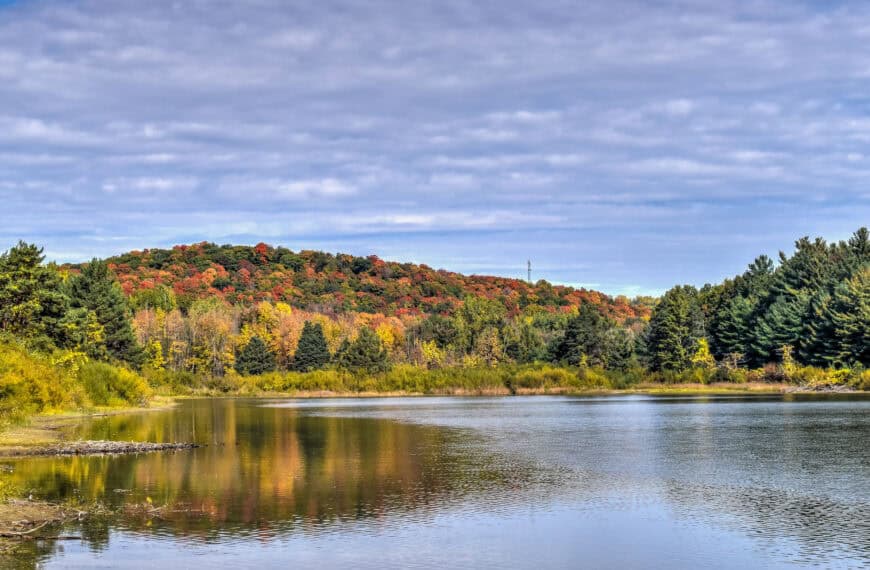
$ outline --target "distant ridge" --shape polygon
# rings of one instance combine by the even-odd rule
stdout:
[[[134,298],[143,291],[164,287],[173,289],[180,308],[187,308],[196,298],[219,297],[233,304],[251,304],[261,301],[285,302],[295,307],[330,314],[349,312],[382,313],[388,315],[450,314],[468,296],[479,296],[501,301],[511,314],[518,314],[526,307],[537,306],[546,311],[569,312],[584,302],[598,306],[603,313],[618,320],[649,317],[650,303],[621,296],[613,297],[597,291],[550,284],[544,281],[530,284],[523,280],[492,276],[472,275],[433,269],[427,265],[386,261],[375,256],[361,257],[307,250],[297,252],[261,243],[254,246],[233,246],[202,242],[165,249],[134,251],[106,259],[120,280],[124,293]],[[75,272],[81,264],[66,266]]]

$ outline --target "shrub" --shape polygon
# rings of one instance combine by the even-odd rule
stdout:
[[[151,391],[147,383],[143,377],[127,369],[102,362],[90,361],[83,365],[79,371],[78,376],[84,387],[90,399],[94,404],[115,406],[128,404],[141,405],[146,403]]]
[[[30,352],[21,344],[4,338],[0,343],[0,422],[5,423],[21,421],[30,414],[61,409],[82,404],[85,399],[83,390],[76,386],[74,375],[79,363],[85,359],[84,355],[66,351],[60,352],[54,357],[48,355]]]
[[[580,369],[575,386],[582,389],[609,389],[613,387],[605,372],[599,368],[588,368],[584,367]]]
[[[513,384],[518,388],[537,389],[543,389],[555,387],[567,387],[578,386],[579,382],[578,376],[567,369],[548,366],[544,366],[543,368],[535,370],[524,370],[516,374]]]

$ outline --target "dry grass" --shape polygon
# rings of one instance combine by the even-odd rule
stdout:
[[[777,383],[753,383],[713,383],[709,384],[691,383],[671,384],[649,383],[641,383],[627,390],[618,391],[622,393],[629,392],[655,394],[778,394],[795,389],[793,385]]]

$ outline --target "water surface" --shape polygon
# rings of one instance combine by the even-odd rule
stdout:
[[[854,567],[870,565],[870,400],[857,398],[733,397],[676,398],[621,396],[616,397],[414,398],[333,400],[191,399],[170,410],[102,418],[69,428],[71,437],[147,441],[195,441],[205,446],[194,450],[121,456],[7,459],[7,475],[42,498],[102,504],[107,514],[64,531],[80,533],[84,540],[34,544],[18,561],[53,567],[141,567],[144,561],[176,567],[271,567],[297,565],[380,567],[554,567],[639,568]]]

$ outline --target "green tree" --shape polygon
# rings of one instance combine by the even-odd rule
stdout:
[[[331,357],[321,324],[307,321],[304,324],[293,359],[292,366],[294,370],[305,372],[322,368],[328,364]]]
[[[418,335],[423,342],[430,341],[434,341],[439,349],[445,349],[456,341],[458,333],[455,322],[451,319],[436,314],[425,319],[420,323]]]
[[[170,288],[162,284],[158,284],[157,286],[146,289],[142,289],[133,294],[130,299],[130,304],[133,309],[161,309],[168,312],[176,308],[177,305],[174,291]]]
[[[456,336],[456,343],[461,351],[465,353],[472,351],[477,344],[478,337],[487,329],[492,327],[500,331],[505,322],[506,308],[501,302],[483,297],[467,296],[458,311],[455,318]]]
[[[666,293],[652,312],[647,334],[646,351],[650,366],[654,370],[672,370],[681,371],[691,366],[691,359],[697,348],[697,343],[704,335],[703,319],[697,303],[697,290],[691,286],[686,285],[674,287]]]
[[[807,319],[810,305],[810,292],[804,289],[790,291],[777,297],[755,323],[751,340],[751,355],[755,364],[763,364],[767,362],[775,361],[781,359],[781,347],[790,346],[799,350],[803,340],[802,335],[804,324]]]
[[[762,255],[755,259],[744,273],[720,285],[721,295],[712,311],[707,314],[707,330],[710,341],[710,349],[716,358],[733,360],[735,356],[739,355],[738,359],[745,359],[751,352],[752,331],[759,313],[759,301],[768,295],[775,274],[773,261],[768,256]]]
[[[604,317],[596,307],[587,303],[580,305],[577,315],[569,320],[562,338],[558,340],[552,348],[551,358],[555,361],[564,361],[572,365],[577,365],[583,363],[596,366],[603,366],[607,359],[607,344],[605,340],[608,331],[611,327],[611,323]]]
[[[827,312],[827,316],[839,341],[837,349],[837,362],[847,365],[858,363],[866,367],[870,366],[870,264],[836,288]]]
[[[142,352],[136,341],[131,324],[131,312],[119,283],[106,262],[95,259],[83,267],[81,273],[70,279],[68,288],[71,308],[82,309],[93,312],[98,323],[103,327],[106,350],[110,357],[129,362],[137,365],[141,362]]]
[[[274,354],[260,337],[254,336],[250,340],[242,349],[236,357],[235,368],[240,374],[251,375],[257,375],[275,371],[276,367],[276,360]]]
[[[338,365],[344,369],[356,372],[377,373],[389,370],[388,353],[381,340],[375,332],[368,328],[362,328],[354,342],[346,341],[339,350],[337,355]]]
[[[628,330],[618,327],[611,327],[605,334],[604,338],[605,348],[605,358],[603,364],[604,368],[615,370],[625,371],[632,367],[636,363],[635,356],[635,344],[633,334]]]
[[[738,295],[725,303],[716,314],[715,319],[711,326],[715,340],[715,346],[717,354],[720,358],[734,354],[745,356],[750,351],[750,336],[751,322],[757,301],[750,297]]]
[[[521,321],[505,329],[504,333],[505,339],[505,354],[510,358],[520,363],[528,363],[543,359],[546,355],[546,345],[543,338],[542,332],[530,322]]]
[[[68,300],[63,293],[61,277],[55,267],[43,265],[44,258],[42,248],[22,241],[0,256],[0,330],[30,339],[58,340],[62,333],[59,329],[60,322],[68,308]]]
[[[84,308],[75,308],[69,310],[59,322],[58,331],[58,344],[62,347],[86,353],[89,357],[100,360],[108,359],[108,353],[106,348],[104,327],[100,324],[95,313]]]

